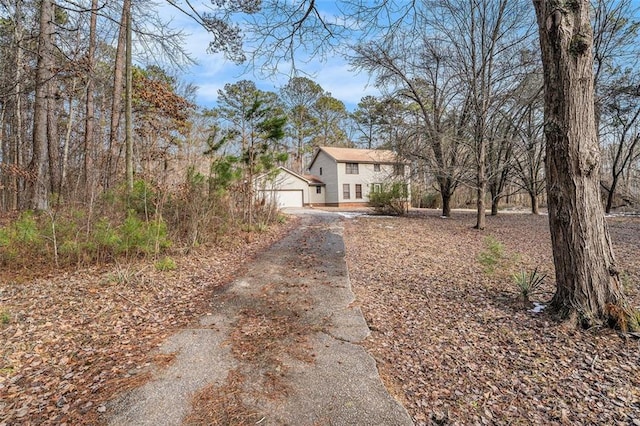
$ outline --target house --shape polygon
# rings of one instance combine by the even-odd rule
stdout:
[[[384,184],[398,182],[406,186],[409,194],[409,168],[406,162],[400,160],[394,152],[389,150],[359,149],[335,147],[319,147],[315,153],[308,168],[309,174],[299,174],[280,166],[275,173],[258,177],[257,194],[259,198],[275,201],[279,207],[326,206],[345,207],[368,206],[370,192],[380,191]]]
[[[341,207],[346,206],[351,207],[368,205],[370,193],[380,190],[385,183],[398,182],[407,185],[407,193],[409,193],[409,168],[406,162],[402,160],[392,151],[388,150],[347,148],[337,147],[319,147],[313,157],[308,167],[310,175],[315,176],[325,185],[324,202],[319,205]]]

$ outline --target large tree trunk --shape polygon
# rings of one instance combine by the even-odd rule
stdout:
[[[35,94],[33,120],[33,133],[32,137],[33,147],[28,188],[29,200],[29,207],[33,209],[48,209],[48,191],[49,185],[47,171],[47,128],[49,101],[51,80],[53,76],[52,68],[53,60],[52,25],[54,17],[54,7],[51,0],[42,0],[40,7],[39,26],[38,53],[35,86]]]
[[[600,197],[599,182],[600,154],[595,124],[592,47],[593,39],[589,16],[590,0],[578,0],[570,2],[557,2],[533,0],[537,16],[544,71],[545,99],[546,172],[550,228],[556,275],[557,288],[550,307],[562,317],[573,320],[584,326],[607,324],[625,328],[629,325],[629,311],[624,299]]]

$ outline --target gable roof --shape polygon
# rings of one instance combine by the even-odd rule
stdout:
[[[394,164],[399,162],[398,156],[392,150],[366,149],[349,148],[337,147],[319,147],[311,162],[309,168],[314,163],[318,155],[321,151],[325,153],[337,162],[369,163],[380,164]]]
[[[315,176],[306,174],[304,175],[299,174],[283,166],[278,166],[279,173],[283,172],[292,176],[295,178],[303,181],[309,185],[324,185],[320,178]],[[267,173],[263,173],[256,177],[255,180],[260,180],[269,174]]]

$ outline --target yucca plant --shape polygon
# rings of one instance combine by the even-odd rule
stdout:
[[[530,296],[541,291],[542,286],[547,275],[538,273],[538,269],[537,267],[530,273],[523,271],[514,275],[514,280],[518,289],[519,294],[525,304],[530,302]]]

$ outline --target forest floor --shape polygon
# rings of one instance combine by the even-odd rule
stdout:
[[[475,215],[470,212],[455,212],[452,218],[442,219],[437,211],[422,211],[405,218],[360,217],[346,222],[345,239],[348,266],[354,292],[373,334],[363,344],[375,358],[387,387],[405,406],[417,424],[601,424],[640,425],[640,342],[607,329],[575,330],[560,323],[545,312],[535,313],[519,300],[513,274],[523,270],[530,272],[536,268],[547,275],[542,293],[532,298],[534,302],[545,304],[553,294],[554,272],[547,216],[525,214],[503,214],[488,218],[486,231],[474,231]],[[634,307],[640,308],[640,217],[612,217],[608,219],[618,262],[623,272],[622,281]],[[489,238],[504,245],[503,255],[491,271],[479,261],[481,254],[488,254]]]
[[[507,213],[488,218],[486,231],[473,230],[474,213],[456,211],[451,219],[441,219],[437,211],[416,211],[404,218],[358,216],[344,220],[347,263],[354,293],[373,334],[362,343],[375,358],[388,390],[406,407],[416,424],[640,424],[640,342],[607,329],[575,330],[558,322],[544,311],[535,313],[519,301],[512,274],[536,268],[547,275],[543,292],[532,299],[543,304],[553,295],[553,267],[547,217]],[[151,262],[140,262],[38,276],[28,271],[0,276],[0,424],[97,424],[111,397],[148,381],[151,367],[172,364],[173,358],[155,351],[163,340],[210,310],[207,299],[242,271],[255,255],[285,235],[298,221],[293,218],[289,223],[254,237],[240,235],[216,247],[202,248],[188,256],[177,258],[177,271],[157,272]],[[626,291],[634,307],[640,307],[640,218],[614,217],[608,219]],[[504,253],[490,269],[478,260],[490,246],[488,236],[504,245]]]
[[[173,363],[174,355],[163,354],[157,350],[165,339],[209,312],[212,295],[246,268],[247,263],[264,249],[280,239],[297,224],[297,219],[293,218],[287,224],[274,226],[269,231],[257,234],[242,233],[230,236],[214,245],[201,247],[184,256],[176,256],[177,270],[163,272],[156,270],[152,260],[142,260],[73,271],[50,271],[45,277],[40,270],[3,271],[0,278],[0,426],[12,425],[45,424],[99,424],[107,400],[149,381],[152,368]]]

